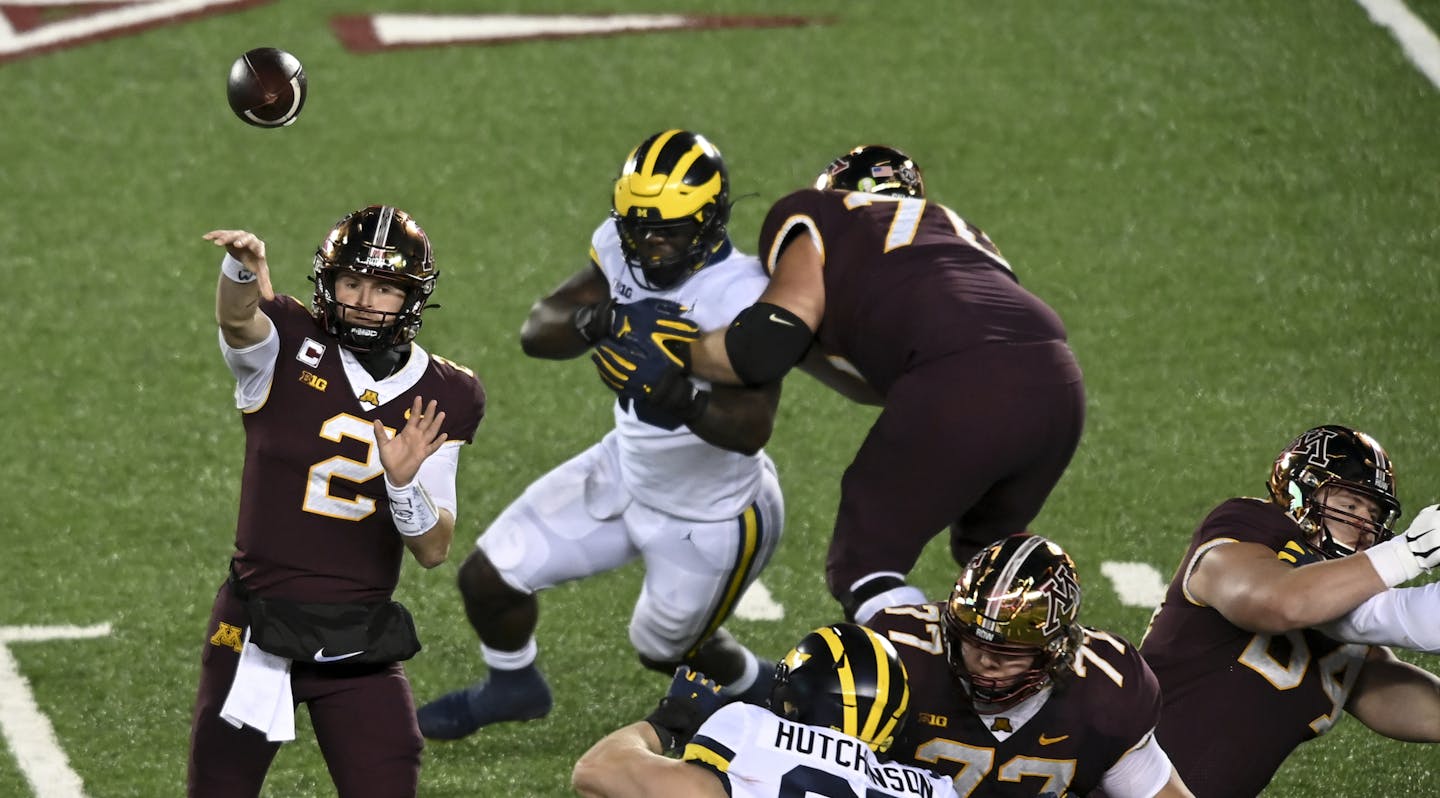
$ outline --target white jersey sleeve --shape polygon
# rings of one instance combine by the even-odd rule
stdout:
[[[423,461],[417,472],[417,478],[438,508],[448,510],[453,517],[457,517],[457,475],[459,454],[464,441],[447,441],[438,450]]]
[[[1106,795],[1115,798],[1153,798],[1169,780],[1172,764],[1157,740],[1156,741],[1153,729],[1103,774],[1101,785]]]
[[[1440,625],[1434,621],[1440,617],[1440,581],[1421,586],[1412,588],[1391,588],[1372,597],[1346,615],[1316,628],[1332,638],[1341,642],[1392,646],[1440,655]]]
[[[230,347],[224,339],[223,332],[217,331],[222,354],[237,382],[234,394],[237,409],[247,413],[252,412],[262,406],[268,397],[280,348],[280,341],[277,329],[272,322],[267,336],[263,341],[248,347],[237,349]]]
[[[955,798],[956,794],[951,780],[918,768],[878,760],[863,742],[831,729],[805,725],[780,718],[764,708],[738,702],[726,706],[706,720],[684,752],[683,760],[712,771],[721,781],[731,798],[773,798],[778,795],[855,796],[879,793],[896,798]]]

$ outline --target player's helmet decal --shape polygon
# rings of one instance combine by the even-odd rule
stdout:
[[[623,255],[634,280],[650,290],[666,290],[676,287],[702,268],[725,248],[730,210],[728,173],[720,152],[705,137],[689,131],[669,130],[650,136],[629,154],[615,183],[612,208]],[[664,245],[658,252],[654,251],[657,242]]]
[[[391,206],[372,205],[353,212],[339,220],[317,249],[314,257],[312,280],[315,286],[311,309],[327,330],[347,348],[362,352],[388,349],[412,341],[421,327],[423,313],[439,277],[428,236],[407,212]],[[335,299],[335,278],[342,271],[385,279],[399,284],[406,292],[402,308],[378,327],[346,323],[341,317],[345,307]]]
[[[1361,529],[1359,551],[1394,536],[1394,527],[1401,514],[1401,506],[1395,494],[1393,467],[1383,447],[1367,434],[1339,425],[1326,425],[1307,430],[1290,443],[1274,462],[1268,486],[1272,501],[1284,509],[1308,535],[1316,539],[1315,547],[1327,557],[1336,558],[1353,554],[1358,550],[1336,541],[1327,526],[1326,521],[1350,524]],[[1341,488],[1365,497],[1376,503],[1379,509],[1378,519],[1365,518],[1324,505],[1321,495],[1328,488]]]
[[[831,728],[861,740],[875,752],[886,752],[902,727],[909,701],[908,682],[904,667],[891,643],[870,629],[847,623],[820,628],[804,637],[777,666],[771,697],[771,709],[781,716],[798,722]]]
[[[864,145],[853,149],[833,161],[816,179],[815,188],[855,191],[905,197],[924,198],[924,184],[921,170],[908,155],[898,149],[881,145]]]
[[[952,671],[981,712],[993,713],[1018,703],[1070,673],[1084,634],[1077,621],[1082,592],[1072,559],[1057,544],[1037,535],[1016,535],[994,543],[977,553],[964,568],[944,609],[945,642]],[[1004,678],[991,678],[970,673],[964,662],[960,642],[1008,656],[1034,655],[1034,665],[1020,674]]]

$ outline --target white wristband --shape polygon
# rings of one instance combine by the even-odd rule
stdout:
[[[1371,565],[1387,586],[1394,587],[1417,577],[1423,572],[1422,565],[1410,549],[1407,540],[1401,535],[1366,549],[1362,553],[1370,559]]]
[[[227,253],[222,261],[221,268],[221,273],[231,281],[241,284],[254,282],[258,277],[255,273],[245,268],[241,262]]]
[[[439,523],[438,511],[427,491],[420,484],[417,479],[404,486],[394,486],[386,475],[385,482],[387,494],[389,498],[391,515],[397,530],[402,536],[413,537],[423,535]]]

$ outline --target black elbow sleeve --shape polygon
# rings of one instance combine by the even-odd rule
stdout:
[[[732,368],[747,386],[765,385],[779,380],[804,357],[813,341],[813,333],[803,320],[784,307],[767,303],[757,303],[741,312],[732,323],[725,335],[726,349]]]

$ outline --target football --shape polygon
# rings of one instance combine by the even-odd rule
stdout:
[[[292,54],[276,48],[264,47],[250,50],[234,61],[228,76],[227,94],[230,107],[241,120],[258,127],[270,128],[290,125],[295,121],[304,105],[307,91],[307,79],[300,61]]]

